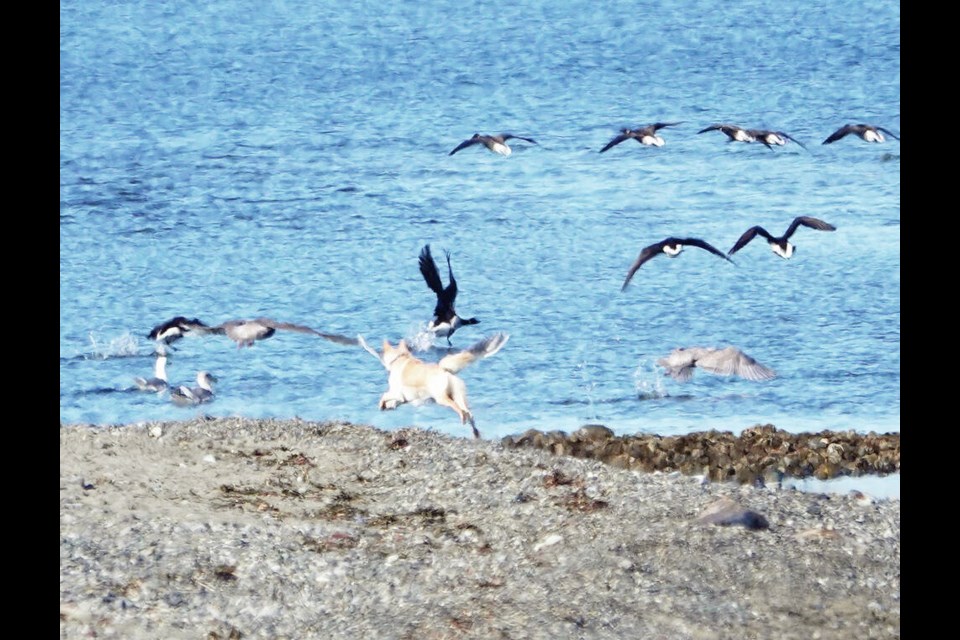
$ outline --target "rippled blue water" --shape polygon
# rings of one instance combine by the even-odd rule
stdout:
[[[819,428],[900,431],[900,143],[869,144],[852,137],[824,147],[819,142],[845,122],[872,122],[900,132],[900,9],[898,1],[802,2],[688,0],[666,3],[523,2],[305,3],[234,1],[211,3],[60,2],[60,420],[103,424],[189,417],[201,410],[176,407],[166,397],[129,391],[135,376],[152,374],[151,326],[179,314],[214,322],[262,315],[377,341],[417,336],[436,302],[419,274],[416,257],[424,244],[451,251],[462,313],[482,321],[455,334],[454,345],[465,346],[496,330],[512,335],[502,352],[463,371],[481,433],[492,438],[534,427],[571,429],[598,421],[622,433],[640,431],[674,434],[707,427],[738,431],[759,422],[795,431]],[[289,332],[242,351],[217,336],[182,340],[168,367],[171,383],[189,383],[201,368],[218,374],[217,400],[201,409],[208,414],[345,419],[390,428],[411,424],[468,436],[451,411],[434,405],[377,411],[387,375],[365,351]],[[794,259],[781,261],[759,240],[737,254],[734,266],[698,249],[645,264],[622,294],[623,275],[642,247],[670,235],[701,237],[725,250],[754,223],[780,233],[797,214],[819,217],[839,227],[835,233],[798,230]],[[767,384],[698,374],[686,385],[664,377],[653,361],[678,346],[737,345],[780,374]],[[784,130],[809,147],[728,143],[720,132],[696,133],[716,121]],[[448,151],[475,132],[504,131],[535,138],[539,145],[516,144],[509,158],[474,147],[449,157]],[[658,149],[628,141],[601,155],[597,152],[621,127],[678,120]]]

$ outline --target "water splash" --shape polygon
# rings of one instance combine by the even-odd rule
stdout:
[[[424,352],[433,349],[436,345],[436,335],[426,329],[426,323],[421,323],[411,328],[407,333],[405,338],[411,351],[416,352]]]
[[[581,383],[581,387],[584,393],[584,397],[587,407],[587,415],[584,416],[585,419],[597,419],[599,418],[595,403],[594,392],[597,386],[597,382],[592,377],[589,373],[589,362],[582,361],[575,366],[580,371]]]
[[[88,334],[91,347],[89,351],[81,356],[84,359],[95,360],[105,360],[109,358],[140,356],[139,341],[130,331],[106,341],[101,341],[93,331]]]
[[[664,379],[658,368],[652,360],[642,357],[633,373],[635,390],[640,400],[646,400],[663,398],[669,395],[666,390],[663,383]]]

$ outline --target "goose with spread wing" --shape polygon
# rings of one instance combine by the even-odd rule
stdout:
[[[789,240],[800,226],[804,226],[810,228],[823,231],[835,231],[836,227],[822,220],[807,216],[799,216],[792,221],[785,233],[781,236],[775,236],[760,226],[754,226],[744,232],[727,254],[732,255],[741,249],[758,235],[766,239],[772,251],[777,255],[785,259],[791,258],[795,251],[795,246]]]
[[[685,246],[697,247],[708,251],[732,263],[730,259],[717,248],[701,239],[695,238],[681,238],[669,237],[661,241],[650,245],[643,248],[629,269],[620,291],[624,291],[637,270],[648,261],[660,255],[675,257],[681,253]]]

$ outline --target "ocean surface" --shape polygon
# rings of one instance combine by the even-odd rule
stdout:
[[[461,372],[483,437],[602,423],[619,433],[650,432],[671,435],[706,429],[735,431],[763,422],[794,432],[828,429],[887,432],[900,430],[900,141],[869,144],[852,135],[827,146],[821,142],[844,123],[873,123],[900,135],[900,3],[891,1],[807,2],[684,0],[664,3],[606,2],[318,2],[117,3],[60,1],[60,421],[98,425],[187,418],[198,414],[350,420],[389,429],[412,425],[468,437],[454,412],[434,404],[377,411],[387,372],[367,352],[307,335],[285,331],[243,350],[222,336],[189,337],[178,342],[167,367],[171,384],[191,384],[201,368],[218,376],[215,402],[191,408],[176,407],[167,396],[134,391],[134,376],[152,376],[155,344],[145,336],[153,326],[180,314],[214,323],[263,316],[382,343],[406,338],[429,360],[446,353],[446,341],[422,333],[437,301],[418,271],[418,253],[430,243],[445,283],[448,250],[459,288],[457,311],[481,323],[461,328],[451,340],[460,349],[498,330],[511,336],[503,351]],[[696,247],[645,263],[621,293],[625,273],[642,248],[670,236],[702,238],[725,252],[753,224],[779,235],[799,215],[824,219],[837,231],[797,230],[793,258],[779,259],[759,237],[726,262]],[[735,345],[779,374],[766,383],[699,373],[685,384],[667,377],[654,361],[678,347]],[[719,131],[697,132],[717,122],[785,131],[806,147],[732,143]],[[660,131],[666,144],[658,149],[627,140],[602,154],[598,151],[623,128],[657,122],[681,123]],[[511,141],[512,155],[498,156],[479,145],[448,154],[473,133],[509,132],[538,142]]]

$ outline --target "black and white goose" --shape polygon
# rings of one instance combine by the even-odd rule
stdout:
[[[208,329],[208,326],[197,318],[189,319],[184,316],[177,316],[152,328],[147,337],[151,339],[169,346],[180,339],[185,335],[191,332],[195,332],[202,333],[202,329]]]
[[[438,336],[446,337],[448,344],[452,345],[450,338],[460,326],[478,324],[479,320],[475,318],[462,318],[456,313],[455,305],[458,289],[450,261],[450,251],[445,252],[448,268],[448,285],[444,287],[441,280],[437,266],[433,258],[428,243],[421,251],[419,258],[419,269],[428,286],[438,297],[433,316],[428,325],[427,330]]]
[[[708,132],[718,130],[725,134],[731,143],[732,141],[752,143],[757,141],[756,137],[746,129],[736,125],[728,124],[713,124],[697,132],[699,135]]]
[[[216,377],[206,371],[199,371],[196,377],[197,383],[197,387],[189,387],[185,384],[171,389],[170,393],[172,402],[180,406],[189,406],[196,405],[212,401],[214,397],[213,383],[217,381]]]
[[[166,352],[161,351],[157,351],[153,377],[149,378],[139,377],[135,377],[134,381],[140,391],[161,392],[168,388],[168,383],[166,370],[167,358]]]
[[[795,251],[795,246],[789,242],[790,238],[800,226],[803,226],[822,231],[835,231],[836,227],[826,222],[816,218],[805,216],[799,216],[793,220],[785,233],[781,237],[774,236],[760,226],[753,226],[743,233],[727,254],[732,255],[742,248],[758,235],[764,237],[775,254],[785,259],[790,259]]]
[[[899,137],[883,127],[867,124],[845,124],[830,135],[822,144],[829,144],[839,140],[851,134],[856,135],[866,142],[881,143],[885,141],[884,133],[899,141]]]
[[[698,238],[681,238],[669,237],[661,241],[650,245],[642,249],[639,255],[629,268],[622,286],[621,291],[625,290],[631,279],[638,269],[646,262],[659,255],[666,255],[672,257],[678,256],[687,245],[704,249],[732,263],[730,259],[722,252],[708,243]]]
[[[665,369],[667,374],[681,382],[687,382],[692,376],[696,367],[713,374],[726,376],[735,375],[753,381],[762,381],[774,378],[776,373],[736,347],[729,346],[721,349],[707,347],[677,348],[667,356],[657,360],[657,364]]]
[[[803,148],[806,149],[805,145],[785,132],[779,131],[760,129],[749,129],[748,134],[754,137],[754,139],[766,145],[767,147],[772,149],[774,145],[778,146],[782,146],[786,145],[787,141],[791,141]]]
[[[763,129],[746,129],[732,124],[715,124],[698,131],[698,134],[719,130],[728,137],[728,142],[743,142],[748,143],[759,142],[768,148],[773,150],[773,145],[784,146],[789,139],[805,149],[807,147],[785,132]]]
[[[671,122],[667,123],[659,122],[635,129],[623,128],[620,133],[606,144],[599,152],[602,153],[628,139],[636,139],[640,144],[651,146],[662,147],[665,143],[664,139],[657,133],[661,128],[675,126],[683,123],[680,122]]]
[[[483,135],[476,132],[472,137],[462,142],[449,153],[451,156],[463,149],[478,144],[483,145],[492,152],[505,156],[511,155],[512,149],[506,143],[507,140],[514,139],[522,140],[532,144],[538,144],[535,140],[528,138],[507,133],[503,133],[496,135]]]

